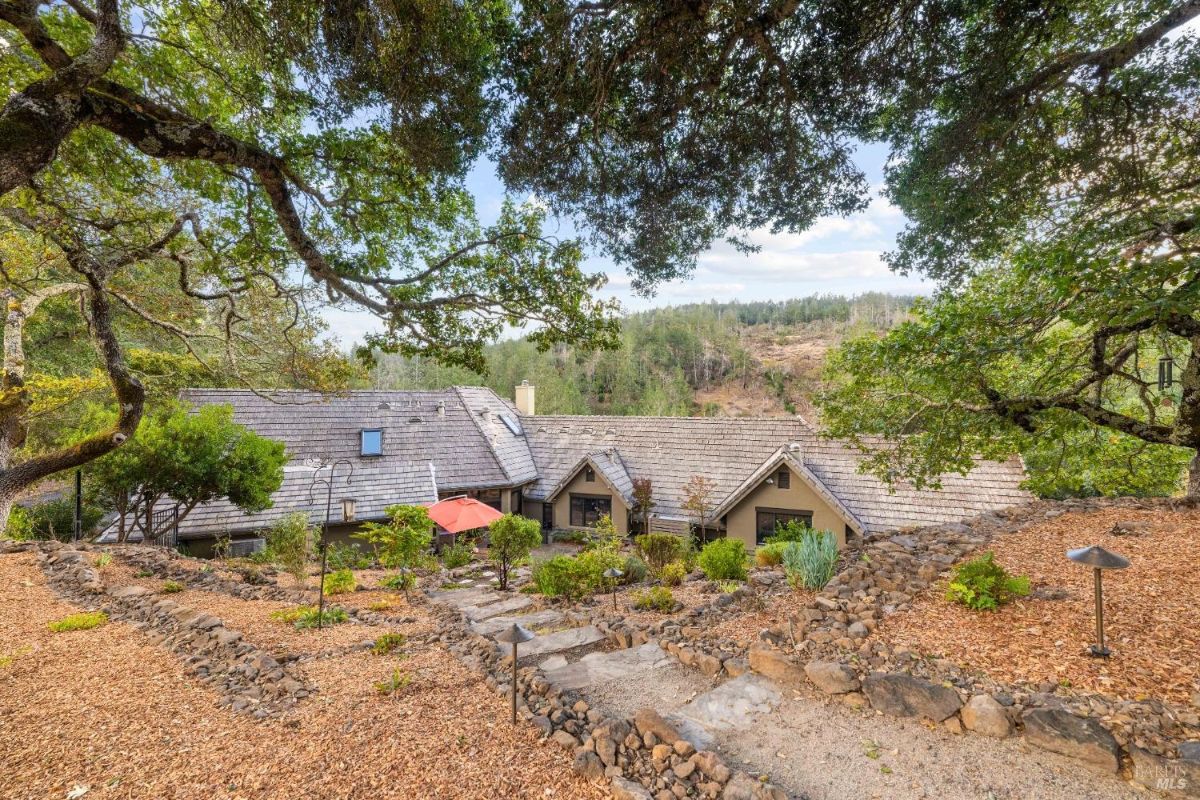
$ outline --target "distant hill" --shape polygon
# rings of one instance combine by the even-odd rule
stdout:
[[[482,375],[460,368],[447,368],[419,359],[385,355],[371,374],[372,387],[394,389],[434,389],[452,385],[486,385],[504,397],[512,397],[513,387],[526,379],[537,386],[538,413],[641,415],[812,415],[811,399],[817,387],[826,352],[852,333],[887,330],[905,317],[914,297],[871,293],[855,297],[824,295],[774,302],[741,302],[680,305],[631,314],[622,320],[620,348],[612,351],[584,351],[562,346],[541,354],[528,340],[502,341],[488,348],[489,374]]]

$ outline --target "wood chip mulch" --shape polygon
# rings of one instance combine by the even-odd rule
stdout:
[[[531,725],[509,726],[506,702],[441,648],[414,649],[406,658],[363,653],[304,664],[305,672],[322,690],[282,720],[262,722],[217,707],[217,693],[183,673],[183,662],[131,627],[116,621],[92,630],[53,634],[45,623],[80,610],[53,595],[31,553],[0,556],[0,654],[14,657],[0,672],[0,797],[18,799],[79,797],[247,800],[318,797],[334,800],[366,798],[528,798],[602,799],[608,792],[571,772],[571,755],[552,743],[539,742]],[[414,675],[413,684],[392,698],[377,694],[373,684],[388,677],[396,667]]]
[[[1034,594],[990,612],[975,612],[944,600],[946,580],[940,581],[917,598],[910,610],[887,617],[879,632],[888,641],[927,655],[940,655],[1004,681],[1051,682],[1132,700],[1152,696],[1185,703],[1200,689],[1200,626],[1196,623],[1200,601],[1200,511],[1150,511],[1107,509],[1095,512],[1067,514],[997,538],[992,546],[997,561],[1013,575],[1029,575]],[[1106,637],[1114,655],[1108,659],[1094,659],[1085,650],[1094,640],[1095,625],[1092,569],[1067,560],[1066,550],[1095,544],[1124,556],[1132,562],[1129,569],[1106,571],[1103,577]],[[1117,535],[1110,533],[1116,522],[1143,521],[1145,533]],[[1064,592],[1065,599],[1040,599]]]
[[[761,631],[778,625],[787,631],[789,620],[811,601],[814,593],[807,590],[788,590],[782,593],[769,596],[765,601],[765,608],[760,611],[749,611],[735,615],[712,626],[706,631],[706,635],[715,638],[723,638],[732,640],[743,646],[748,647],[759,641]]]

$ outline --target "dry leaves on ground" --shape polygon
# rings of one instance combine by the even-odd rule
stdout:
[[[1066,600],[1024,598],[993,612],[975,612],[944,600],[945,581],[937,583],[915,601],[911,610],[887,618],[879,632],[889,641],[926,654],[941,655],[1002,680],[1064,683],[1079,689],[1127,698],[1155,696],[1185,703],[1200,687],[1200,629],[1195,620],[1200,603],[1200,550],[1196,532],[1200,524],[1200,513],[1106,509],[1098,512],[1068,514],[995,539],[992,547],[998,562],[1015,575],[1029,575],[1036,596],[1055,589],[1066,592]],[[1104,572],[1106,634],[1114,655],[1107,660],[1088,657],[1086,647],[1094,641],[1093,570],[1067,560],[1066,550],[1096,544],[1129,558],[1131,568]],[[1149,524],[1145,534],[1111,535],[1115,522],[1137,519]]]
[[[758,641],[762,630],[780,625],[787,632],[790,619],[811,601],[814,593],[806,590],[789,590],[769,597],[765,600],[765,608],[760,611],[746,611],[721,621],[709,628],[706,634],[714,638],[727,638],[747,647]]]

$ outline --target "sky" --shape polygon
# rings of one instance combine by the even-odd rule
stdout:
[[[592,251],[584,266],[590,272],[604,272],[609,280],[599,296],[617,299],[627,311],[696,302],[744,300],[778,300],[826,293],[852,295],[873,291],[901,294],[930,294],[934,285],[915,277],[904,277],[888,270],[882,255],[892,248],[905,220],[902,213],[881,196],[886,149],[878,145],[861,146],[855,158],[874,190],[868,209],[848,217],[824,217],[800,234],[757,231],[749,238],[761,248],[758,253],[745,254],[720,241],[699,257],[697,269],[690,278],[662,284],[653,297],[645,298],[631,292],[629,277],[608,258]],[[505,193],[492,162],[485,159],[478,162],[467,178],[467,188],[474,194],[481,223],[488,224],[497,218]],[[347,347],[379,326],[378,321],[366,312],[331,310],[325,314],[337,339]],[[564,236],[575,235],[569,223],[548,221],[548,233]]]

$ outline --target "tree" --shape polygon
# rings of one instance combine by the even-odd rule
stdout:
[[[271,507],[271,495],[281,487],[286,456],[283,445],[233,422],[232,407],[212,404],[191,413],[177,406],[167,406],[144,420],[130,443],[93,462],[87,469],[88,491],[102,504],[118,511],[118,541],[124,541],[132,529],[126,516],[132,514],[147,540],[160,536],[163,526],[173,525],[176,520],[165,520],[158,529],[150,529],[147,519],[136,519],[169,500],[179,504],[178,521],[184,520],[197,505],[223,498],[249,514]]]
[[[632,495],[634,502],[633,512],[641,514],[643,533],[650,534],[650,520],[652,511],[656,504],[654,500],[652,479],[648,478],[637,478],[632,481]]]
[[[306,586],[308,562],[316,534],[309,524],[308,514],[301,512],[291,512],[278,519],[265,533],[267,555],[286,572],[292,576],[301,589]]]
[[[717,486],[715,482],[703,475],[694,474],[683,488],[683,497],[682,508],[692,514],[700,531],[700,539],[702,543],[707,542],[707,525],[714,507],[714,497]]]
[[[433,540],[433,524],[425,507],[413,505],[391,505],[384,510],[390,520],[385,524],[365,523],[361,531],[352,535],[371,544],[380,562],[387,568],[414,568],[421,557],[429,548]]]
[[[499,588],[503,590],[508,588],[511,569],[517,562],[529,557],[531,551],[540,544],[542,539],[540,522],[518,515],[506,514],[489,524],[488,558],[497,566]]]

